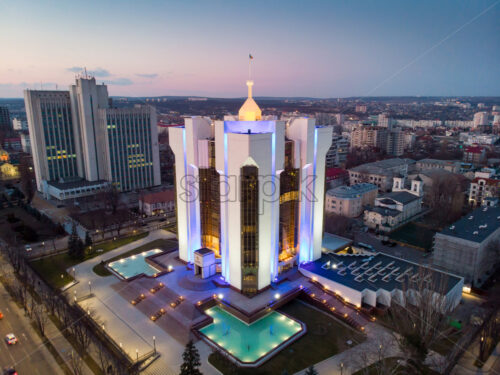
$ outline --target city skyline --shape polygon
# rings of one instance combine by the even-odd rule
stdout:
[[[111,96],[137,96],[194,95],[216,97],[244,97],[245,93],[240,84],[248,77],[248,52],[254,56],[253,77],[256,81],[255,96],[325,97],[422,95],[427,96],[500,96],[497,85],[500,75],[500,53],[496,47],[500,44],[499,8],[498,1],[421,3],[411,4],[389,1],[382,4],[360,1],[353,3],[334,3],[318,1],[306,5],[299,2],[248,3],[198,2],[166,4],[154,1],[144,4],[138,9],[133,2],[53,2],[41,4],[26,0],[0,6],[0,21],[5,32],[0,34],[0,40],[9,54],[0,64],[0,97],[22,97],[22,89],[54,89],[57,85],[62,90],[85,67],[98,81],[109,85]]]

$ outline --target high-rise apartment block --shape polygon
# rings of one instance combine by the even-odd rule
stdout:
[[[333,133],[331,146],[326,155],[326,168],[338,167],[339,166],[344,165],[347,159],[347,155],[349,151],[349,141],[341,136]]]
[[[0,106],[0,129],[5,129],[10,128],[10,114],[8,108],[3,106]]]
[[[157,131],[155,110],[147,105],[136,108],[110,108],[106,85],[97,85],[94,78],[86,76],[77,78],[75,84],[70,86],[70,91],[47,91],[25,90],[25,100],[37,187],[47,198],[51,196],[61,200],[89,195],[107,188],[111,184],[121,191],[145,188],[160,184]]]
[[[24,130],[28,130],[28,125],[26,120],[22,120],[18,118],[13,118],[12,121],[12,126],[13,130],[19,131]]]
[[[246,294],[254,294],[266,288],[281,273],[299,263],[311,261],[320,257],[323,228],[323,208],[325,179],[325,156],[332,138],[332,128],[316,126],[313,118],[298,118],[285,121],[264,118],[259,107],[252,98],[252,81],[248,81],[249,94],[237,117],[228,116],[222,121],[214,121],[205,117],[186,118],[184,127],[173,127],[169,129],[169,141],[175,156],[179,250],[181,260],[194,263],[196,270],[217,269],[232,287]],[[212,251],[216,257],[203,256]],[[204,264],[205,259],[216,264]]]
[[[476,127],[486,125],[490,124],[489,123],[489,114],[488,112],[482,111],[483,112],[478,112],[474,114],[473,121],[473,126]]]
[[[388,114],[384,113],[382,113],[378,115],[378,126],[381,127],[391,130],[394,120],[389,117]]]
[[[400,128],[392,128],[392,124],[388,127],[376,126],[360,124],[353,129],[351,133],[351,143],[350,141],[351,148],[378,148],[385,151],[390,155],[399,156],[403,154],[405,149],[405,145],[407,145],[405,134]]]

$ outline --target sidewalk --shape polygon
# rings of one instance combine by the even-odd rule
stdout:
[[[54,347],[66,363],[70,369],[69,361],[72,350],[74,350],[71,344],[62,334],[50,319],[47,317],[45,332],[45,336]],[[55,365],[56,362],[52,355],[39,339],[42,350],[47,351],[48,355],[52,358],[53,363],[57,369],[57,374],[65,374],[59,366],[60,365]],[[8,262],[1,261],[3,270],[5,274],[9,273],[13,278],[12,271],[13,273],[12,267]],[[94,374],[82,359],[82,375],[92,375]],[[10,308],[17,310],[19,315],[25,316],[24,309],[19,308],[13,301]],[[41,338],[37,335],[39,334],[35,333],[36,337]],[[2,289],[5,287],[0,283]],[[79,356],[75,349],[75,354]],[[28,321],[29,318],[25,317]]]
[[[81,359],[82,363],[82,375],[94,375],[94,373],[87,365],[70,343],[63,335],[50,319],[48,319],[46,324],[45,335],[47,338],[56,349],[71,370],[72,368],[70,364],[71,359],[70,358],[72,352]]]
[[[452,369],[452,374],[456,375],[481,374],[498,374],[498,370],[500,362],[499,360],[500,356],[500,342],[495,348],[490,356],[486,361],[482,368],[479,368],[474,365],[479,348],[478,342],[476,339],[469,347],[465,352],[458,362],[456,366]]]

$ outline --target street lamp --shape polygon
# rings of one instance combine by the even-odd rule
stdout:
[[[340,365],[341,375],[343,375],[343,369],[344,365],[341,361]]]
[[[73,276],[75,280],[76,278],[76,270],[73,266],[72,270],[74,275]]]
[[[93,293],[91,291],[91,281],[88,282],[89,288],[89,294]]]
[[[138,363],[138,352],[139,352],[137,348],[136,349],[136,360]]]
[[[154,353],[156,356],[156,346],[155,342],[156,338],[157,337],[153,336],[153,341],[154,349]]]

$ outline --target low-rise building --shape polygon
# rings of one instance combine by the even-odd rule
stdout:
[[[394,182],[393,191],[376,198],[373,207],[368,207],[364,212],[364,224],[370,228],[378,231],[387,233],[408,222],[412,221],[416,216],[420,214],[422,210],[423,190],[423,181],[418,177],[411,181],[411,185],[410,189],[406,189],[405,184],[405,178],[401,177],[395,177]]]
[[[331,189],[340,186],[349,184],[349,174],[347,170],[341,168],[337,168],[326,168],[325,173],[326,188]]]
[[[469,146],[465,148],[463,158],[464,161],[467,162],[477,165],[485,163],[487,158],[486,155],[486,148],[479,146]]]
[[[326,192],[325,209],[325,213],[333,213],[352,218],[359,216],[363,213],[363,208],[368,205],[373,205],[378,192],[377,186],[369,183],[362,183],[351,186],[341,186],[331,189]]]
[[[470,184],[469,197],[469,204],[473,206],[478,206],[485,205],[485,199],[498,197],[500,194],[500,179],[480,177],[476,177]]]
[[[500,245],[500,207],[479,207],[456,222],[435,235],[433,264],[450,272],[464,277],[466,283],[471,283],[476,286],[482,285],[495,269],[498,262],[498,249]]]
[[[434,169],[442,169],[454,173],[460,173],[461,163],[460,161],[449,160],[427,159],[423,159],[416,162],[416,170],[419,171]]]
[[[145,194],[139,198],[139,211],[146,215],[151,216],[161,214],[168,216],[172,216],[175,215],[175,190],[173,189],[163,191]]]
[[[353,168],[349,169],[349,179],[350,185],[352,185],[363,182],[371,183],[377,186],[381,192],[386,192],[390,191],[393,184],[393,177],[401,175],[406,175],[413,170],[415,164],[415,160],[404,158],[392,158],[364,164],[358,166]]]
[[[405,300],[412,303],[411,295],[412,291],[419,292],[418,287],[425,281],[434,291],[438,300],[443,302],[442,308],[454,309],[459,303],[461,299],[464,278],[441,271],[423,266],[406,260],[382,253],[362,254],[346,254],[324,253],[320,259],[300,266],[299,271],[304,275],[319,283],[324,287],[334,292],[345,301],[359,307],[364,305],[374,307],[380,305],[390,307],[393,299],[403,304]],[[403,293],[407,293],[407,298],[403,298]]]
[[[89,181],[79,178],[74,178],[65,180],[61,179],[58,181],[43,181],[43,191],[49,196],[51,196],[59,200],[72,199],[79,198],[107,191],[109,189],[110,183],[104,180]]]

